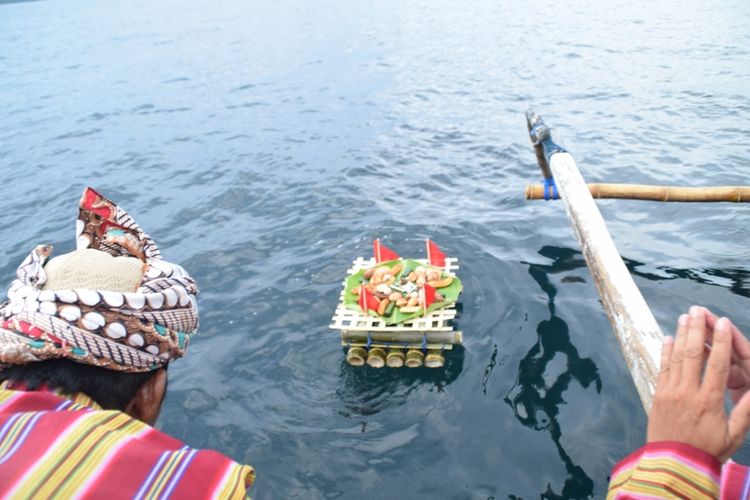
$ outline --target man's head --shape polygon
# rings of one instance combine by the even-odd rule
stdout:
[[[105,408],[122,410],[150,424],[157,418],[166,388],[166,365],[172,360],[183,355],[191,336],[197,329],[196,284],[181,266],[163,261],[155,244],[121,208],[89,188],[81,200],[77,232],[77,250],[50,260],[51,246],[38,246],[18,268],[17,276],[8,293],[9,301],[0,307],[0,379],[18,383],[30,390],[43,386],[58,388],[67,393],[83,392]]]

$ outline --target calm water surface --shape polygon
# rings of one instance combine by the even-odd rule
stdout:
[[[171,367],[170,391],[159,427],[194,446],[211,447],[258,468],[254,498],[602,498],[612,464],[643,442],[646,419],[560,203],[524,202],[523,185],[540,179],[522,115],[530,104],[559,129],[588,181],[695,184],[747,184],[750,147],[750,3],[744,0],[696,2],[584,1],[563,7],[559,2],[339,1],[94,2],[62,1],[0,1],[0,171],[5,189],[0,201],[0,281],[10,283],[16,265],[37,242],[55,243],[58,253],[72,250],[77,199],[86,184],[123,204],[161,245],[166,258],[184,263],[201,285],[202,328],[187,357]],[[430,236],[461,261],[465,289],[458,326],[465,334],[465,350],[451,354],[445,370],[379,371],[347,367],[335,332],[327,328],[346,268],[357,255],[368,255],[375,236],[407,256],[423,256],[423,239]],[[693,303],[704,303],[749,329],[748,206],[599,202],[614,238],[664,331],[671,331],[677,315]],[[750,462],[748,446],[738,456]]]

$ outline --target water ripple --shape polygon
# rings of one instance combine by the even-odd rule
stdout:
[[[711,5],[641,4],[617,0],[571,6],[548,1],[531,8],[513,2],[480,0],[457,10],[455,2],[335,1],[325,5],[301,2],[130,2],[119,4],[26,2],[0,1],[0,57],[4,70],[0,88],[0,164],[7,189],[0,201],[0,281],[7,284],[24,255],[39,242],[51,242],[59,253],[72,250],[77,197],[89,183],[124,205],[159,243],[166,258],[182,262],[200,283],[201,330],[186,358],[170,367],[170,390],[159,426],[194,446],[209,446],[256,466],[259,474],[254,498],[466,498],[603,497],[611,465],[644,441],[645,417],[614,338],[559,202],[525,202],[524,185],[541,181],[523,116],[530,103],[560,132],[588,181],[705,185],[746,185],[750,70],[747,3],[735,0],[717,10]],[[345,271],[355,257],[369,255],[375,236],[406,256],[424,256],[424,238],[432,238],[460,260],[464,292],[456,325],[464,333],[465,347],[448,354],[444,370],[371,370],[346,366],[338,333],[327,329]],[[619,248],[665,332],[690,303],[704,303],[742,322],[750,292],[745,205],[683,205],[601,200],[598,204]]]

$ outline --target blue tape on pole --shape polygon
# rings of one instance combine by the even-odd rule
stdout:
[[[366,346],[368,349],[370,348],[372,341],[370,334],[368,333],[367,337],[367,341]]]
[[[560,199],[559,194],[554,178],[550,178],[548,179],[544,179],[544,198],[547,202],[551,199],[555,200]]]
[[[423,334],[422,341],[422,350],[425,351],[427,350],[427,343],[426,334]]]

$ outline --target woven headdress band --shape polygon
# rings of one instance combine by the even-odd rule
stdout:
[[[80,204],[76,243],[78,252],[90,249],[106,252],[109,256],[137,258],[142,262],[142,277],[138,286],[131,291],[83,288],[63,289],[48,289],[45,265],[51,254],[52,246],[38,245],[18,268],[17,275],[8,292],[8,301],[0,305],[0,365],[24,364],[55,358],[67,358],[78,362],[126,372],[143,372],[156,369],[183,355],[190,338],[199,326],[195,296],[198,291],[195,282],[181,266],[164,261],[155,243],[124,210],[91,188],[85,188]]]

